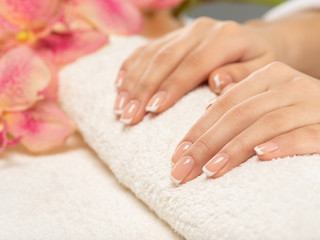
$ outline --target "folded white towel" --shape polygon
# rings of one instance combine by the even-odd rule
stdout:
[[[112,38],[112,44],[64,69],[61,75],[61,90],[60,95],[64,107],[76,120],[82,133],[89,144],[108,165],[120,182],[129,188],[164,220],[188,239],[235,239],[239,240],[258,239],[320,239],[320,155],[289,157],[268,162],[261,162],[255,157],[218,179],[210,180],[203,174],[194,180],[179,187],[174,186],[168,177],[171,169],[170,159],[176,145],[192,125],[203,113],[207,102],[214,96],[207,87],[201,87],[186,96],[172,108],[158,116],[147,116],[143,122],[133,127],[124,127],[113,115],[113,105],[116,94],[114,83],[121,62],[138,46],[146,41],[134,36],[133,38]]]
[[[129,191],[118,183],[110,171],[82,140],[78,135],[69,140],[63,148],[56,152],[52,152],[47,155],[38,155],[30,154],[18,146],[7,150],[0,156],[0,240],[7,240],[96,240],[100,239],[117,240],[150,239],[164,240],[163,239],[177,240],[182,238],[174,232]]]

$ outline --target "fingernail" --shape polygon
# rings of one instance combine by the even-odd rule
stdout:
[[[261,155],[265,154],[270,153],[277,150],[279,147],[277,143],[273,142],[268,142],[264,143],[255,147],[254,149],[257,155]]]
[[[170,176],[171,180],[177,185],[181,183],[189,174],[192,170],[194,165],[194,160],[192,157],[188,156],[186,156],[176,163],[176,164],[172,170]]]
[[[117,78],[116,82],[115,83],[115,84],[117,88],[121,87],[122,84],[124,79],[125,73],[125,71],[123,70],[121,70],[118,75]]]
[[[217,96],[216,98],[212,99],[208,104],[206,108],[207,111],[212,105],[214,105],[217,100]]]
[[[180,159],[180,158],[183,154],[184,153],[189,149],[192,144],[192,142],[188,141],[184,141],[186,142],[182,142],[176,149],[174,153],[171,161],[172,165],[174,165],[173,159]]]
[[[161,105],[164,100],[166,96],[166,92],[162,91],[157,93],[150,99],[150,100],[148,104],[147,103],[146,111],[149,112],[156,112]]]
[[[128,100],[129,96],[128,92],[120,92],[115,102],[114,108],[114,112],[117,116],[118,115],[122,114],[123,110],[123,109],[125,106]]]
[[[208,177],[212,177],[214,175],[220,170],[222,169],[227,162],[229,158],[229,155],[225,153],[219,153],[211,159],[202,169],[204,173],[206,173]]]
[[[215,85],[215,91],[216,93],[220,93],[223,88],[224,87],[233,81],[232,80],[232,79],[230,75],[225,73],[218,73],[220,74],[216,74],[213,79],[214,79]]]
[[[138,110],[140,104],[139,103],[137,100],[131,100],[128,104],[123,111],[123,112],[121,116],[120,121],[124,123],[125,124],[129,124],[131,123],[133,118]]]

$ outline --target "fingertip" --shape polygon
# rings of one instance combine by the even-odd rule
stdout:
[[[223,72],[216,71],[211,74],[209,78],[209,83],[210,89],[214,92],[218,94],[229,84],[233,82],[232,76],[230,74]]]
[[[159,109],[164,103],[166,99],[167,93],[164,91],[160,91],[153,95],[153,96],[149,101],[145,109],[146,113],[147,112],[157,113]]]

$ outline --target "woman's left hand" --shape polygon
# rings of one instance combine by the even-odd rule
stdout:
[[[183,139],[178,146],[172,160],[175,165],[171,173],[171,179],[177,184],[192,180],[204,171],[209,177],[216,178],[221,176],[240,164],[256,153],[261,160],[270,160],[274,158],[300,154],[308,154],[320,152],[320,81],[295,70],[281,63],[272,63],[254,73],[230,89],[224,94],[215,99],[204,114],[191,129]]]

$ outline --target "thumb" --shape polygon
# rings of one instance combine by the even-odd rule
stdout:
[[[234,63],[226,65],[214,70],[210,75],[208,81],[210,89],[214,92],[218,94],[220,94],[223,89],[228,85],[231,83],[235,83],[240,81],[244,79],[248,76],[253,72],[265,65],[261,61],[255,60],[252,61],[235,63]]]

